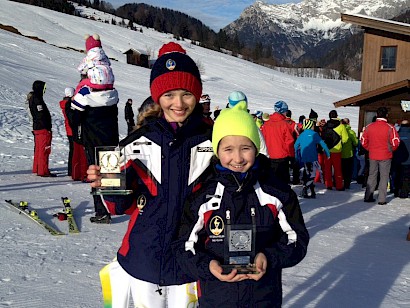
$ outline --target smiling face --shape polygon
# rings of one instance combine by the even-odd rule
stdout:
[[[192,93],[182,89],[165,92],[159,99],[159,103],[163,111],[165,118],[168,122],[177,122],[180,126],[193,111],[195,107],[197,102],[195,97]]]
[[[248,138],[244,136],[226,136],[221,139],[218,148],[218,156],[220,160],[222,166],[230,170],[243,173],[248,171],[253,165],[255,161],[256,153],[256,148],[252,141]]]

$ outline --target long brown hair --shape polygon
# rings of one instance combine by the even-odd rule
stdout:
[[[162,110],[159,104],[152,104],[137,115],[137,122],[135,128],[137,129],[146,124],[146,119],[149,117],[160,117],[162,114]]]
[[[137,118],[136,125],[133,130],[135,130],[146,124],[146,119],[150,117],[161,117],[162,115],[162,110],[159,104],[157,104],[153,101],[151,96],[147,97],[138,109],[138,113]]]

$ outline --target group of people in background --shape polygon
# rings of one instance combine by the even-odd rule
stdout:
[[[367,169],[365,202],[375,202],[373,194],[378,184],[378,204],[386,204],[386,190],[392,165],[400,164],[395,175],[394,188],[402,198],[408,192],[409,163],[408,122],[402,121],[399,132],[387,122],[387,108],[378,108],[375,122],[367,126],[359,140],[351,129],[349,119],[339,119],[336,110],[329,111],[329,120],[318,120],[318,114],[312,109],[307,119],[304,115],[295,123],[287,103],[281,100],[274,104],[272,114],[258,112],[250,115],[247,96],[239,90],[229,94],[226,108],[215,110],[212,118],[210,94],[204,94],[199,69],[180,44],[171,42],[162,46],[149,76],[150,95],[141,105],[135,118],[131,98],[127,100],[124,111],[128,136],[120,142],[118,128],[118,93],[114,86],[114,75],[97,34],[86,38],[86,56],[78,68],[82,77],[76,88],[67,88],[60,105],[65,117],[69,145],[68,173],[74,179],[88,181],[93,192],[101,186],[100,167],[94,163],[97,146],[118,146],[128,159],[120,164],[126,171],[126,186],[133,193],[126,195],[93,195],[95,214],[90,220],[94,223],[110,223],[112,215],[130,214],[129,225],[115,260],[108,265],[112,307],[125,307],[131,294],[135,306],[154,307],[178,307],[196,305],[198,292],[200,307],[282,307],[281,270],[299,263],[306,256],[309,238],[297,196],[289,184],[302,185],[301,198],[316,198],[315,183],[322,182],[328,190],[349,190],[353,178],[359,179],[360,173]],[[34,172],[41,176],[53,176],[48,167],[48,157],[51,147],[51,118],[43,99],[46,83],[36,80],[29,102],[35,139]],[[224,272],[226,248],[232,240],[229,232],[234,226],[240,229],[250,226],[255,253],[252,257],[254,271],[247,273],[234,269],[228,273]],[[394,152],[403,143],[407,148],[407,158],[394,159]],[[368,168],[357,166],[360,150],[365,152]]]
[[[80,80],[75,89],[71,87],[67,87],[60,105],[64,116],[67,136],[69,143],[68,174],[74,180],[87,182],[87,167],[95,162],[96,146],[117,146],[119,142],[118,119],[118,104],[119,100],[118,93],[114,86],[114,77],[110,61],[103,50],[99,34],[85,36],[86,55],[82,60],[77,69],[80,75]],[[57,176],[49,171],[49,155],[51,151],[51,116],[43,97],[46,87],[45,82],[37,80],[33,84],[33,89],[27,97],[28,106],[33,120],[33,133],[35,137],[33,172],[40,176],[47,177]],[[90,218],[91,222],[110,222],[110,216],[100,196],[93,195],[95,211],[95,216]]]
[[[291,118],[292,113],[285,101],[278,101],[273,105],[274,112],[270,114],[257,111],[252,115],[263,136],[263,142],[267,148],[266,154],[270,159],[272,168],[277,177],[286,183],[303,186],[300,196],[304,198],[316,198],[314,183],[324,183],[327,190],[345,191],[350,189],[353,180],[366,189],[364,202],[375,202],[373,195],[375,190],[379,191],[378,204],[383,205],[387,203],[386,199],[388,186],[395,197],[407,198],[410,192],[409,175],[410,160],[409,151],[409,121],[405,119],[394,125],[388,124],[388,110],[384,107],[379,107],[372,123],[365,127],[358,137],[352,129],[348,118],[339,119],[336,109],[330,111],[328,120],[324,119],[318,120],[318,115],[313,109],[307,118],[301,114],[297,123]],[[206,106],[206,117],[210,118],[209,106]],[[215,112],[214,119],[219,115],[219,107]],[[229,108],[229,102],[226,107]]]

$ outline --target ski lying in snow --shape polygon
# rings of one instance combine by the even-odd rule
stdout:
[[[71,201],[70,199],[66,197],[63,197],[61,198],[64,206],[64,213],[66,214],[67,218],[68,225],[69,229],[69,233],[80,233],[80,231],[78,227],[74,218],[73,211],[73,210],[70,203]]]
[[[59,235],[65,235],[65,233],[59,231],[54,228],[39,218],[38,214],[35,210],[31,209],[28,207],[28,203],[25,201],[21,201],[18,203],[14,202],[11,200],[5,200],[7,204],[9,204],[11,208],[15,209],[19,211],[19,214],[22,214],[28,218],[33,221],[46,230],[52,235],[56,236]]]

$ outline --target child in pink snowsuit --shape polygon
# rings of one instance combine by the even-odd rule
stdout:
[[[112,71],[111,64],[109,59],[102,48],[100,37],[97,33],[92,36],[88,35],[85,36],[86,42],[86,49],[87,55],[83,59],[79,65],[77,69],[81,75],[87,75],[87,78],[81,80],[76,89],[76,94],[78,90],[84,86],[88,86],[92,89],[99,90],[112,90],[114,82],[114,76]]]

